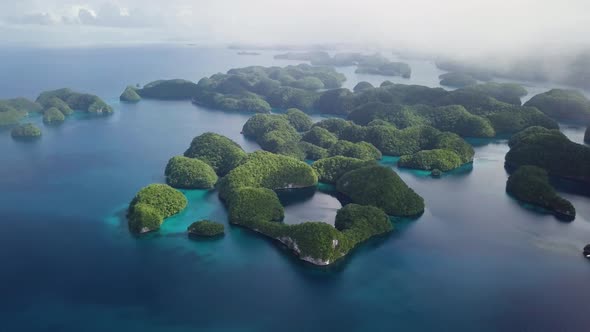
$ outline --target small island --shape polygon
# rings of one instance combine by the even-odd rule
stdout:
[[[139,191],[131,202],[128,209],[127,217],[129,221],[129,229],[134,233],[145,233],[158,230],[165,219],[183,210],[187,205],[187,200],[181,192],[165,184],[152,184],[143,188]]]
[[[40,94],[36,100],[36,102],[43,106],[44,112],[52,108],[56,108],[58,110],[65,116],[70,115],[74,110],[84,112],[95,115],[108,115],[114,112],[113,108],[108,105],[96,95],[76,92],[67,88],[62,88],[62,89],[47,91]]]
[[[562,133],[556,129],[551,130],[541,127],[530,127],[519,133],[512,136],[509,142],[510,150],[506,155],[505,162],[507,166],[514,169],[526,165],[536,166],[545,170],[549,175],[568,179],[586,184],[590,184],[590,147],[572,142]]]
[[[371,166],[377,166],[377,162],[373,160],[364,160],[341,156],[336,156],[318,160],[312,164],[312,168],[317,172],[320,181],[325,183],[334,184],[345,174],[351,171],[361,168]]]
[[[203,161],[198,159],[183,157],[185,156],[175,156],[169,160],[165,170],[166,182],[171,186],[175,188],[194,189],[209,189],[213,188],[218,179],[218,177],[213,168]]]
[[[368,166],[348,172],[338,179],[336,186],[338,191],[351,199],[353,203],[375,206],[380,208],[385,211],[388,215],[412,217],[422,214],[424,210],[424,200],[410,188],[406,184],[394,171],[389,168],[378,166]]]
[[[423,150],[411,155],[403,155],[398,162],[398,166],[401,167],[411,168],[431,171],[436,169],[440,172],[444,172],[452,170],[461,166],[463,163],[458,154],[450,150],[440,149],[435,149],[431,150]]]
[[[242,149],[239,144],[224,136],[208,132],[194,138],[189,147],[184,154],[185,157],[199,159],[211,166],[218,176],[223,177],[231,170],[241,164],[246,157],[246,153]]]
[[[208,220],[202,220],[192,223],[187,229],[189,236],[194,237],[210,238],[215,237],[219,237],[225,234],[225,228],[223,224]]]
[[[446,73],[439,76],[440,82],[441,85],[446,86],[457,88],[461,88],[477,84],[477,80],[470,75],[460,72],[449,72],[451,73]]]
[[[557,218],[570,221],[574,219],[576,214],[574,206],[567,200],[559,196],[554,189],[549,183],[549,178],[548,174],[544,169],[534,166],[525,165],[520,167],[509,177],[506,187],[506,191],[517,199],[521,201],[535,205],[551,211]]]
[[[130,103],[136,103],[140,101],[141,100],[141,96],[137,93],[137,89],[136,88],[132,86],[128,86],[120,96],[120,101]]]
[[[0,127],[7,127],[11,126],[18,125],[20,121],[28,115],[32,113],[42,113],[42,106],[35,102],[29,100],[25,98],[14,98],[12,99],[0,100]]]
[[[399,62],[393,62],[380,54],[364,55],[366,54],[352,52],[348,53],[337,53],[332,57],[326,52],[291,52],[289,53],[275,55],[274,59],[280,59],[304,61],[308,61],[315,66],[333,66],[337,67],[348,66],[357,66],[355,73],[380,75],[387,76],[400,76],[407,78],[411,78],[411,68],[407,63]]]
[[[11,136],[16,139],[32,139],[40,137],[42,134],[41,130],[36,126],[30,123],[25,123],[27,124],[22,124],[15,127],[11,130]]]
[[[590,101],[581,93],[574,90],[552,89],[550,91],[536,95],[527,102],[526,101],[525,106],[535,107],[548,116],[556,120],[583,125],[590,123]]]
[[[65,120],[65,116],[59,109],[55,107],[52,107],[44,111],[43,118],[43,122],[46,124],[60,124],[64,122]]]

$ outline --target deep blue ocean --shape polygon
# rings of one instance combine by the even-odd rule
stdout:
[[[251,65],[284,65],[298,62],[272,60],[273,51],[257,56],[238,56],[235,51],[181,46],[148,46],[129,48],[71,49],[3,49],[0,53],[0,98],[22,96],[34,98],[43,90],[65,87],[100,95],[117,110],[113,116],[97,119],[73,118],[56,128],[41,125],[44,137],[34,142],[13,141],[8,130],[0,130],[0,331],[148,331],[589,331],[590,265],[580,251],[590,240],[590,197],[561,191],[577,208],[577,218],[572,223],[562,222],[550,215],[524,207],[505,193],[504,157],[508,149],[506,140],[472,140],[476,150],[475,163],[436,180],[421,172],[399,170],[395,165],[396,158],[386,157],[383,163],[393,167],[414,190],[426,199],[426,212],[418,220],[395,220],[395,232],[360,246],[351,256],[328,268],[319,268],[302,263],[285,250],[254,233],[227,223],[226,213],[215,192],[184,191],[190,202],[187,210],[167,220],[159,232],[136,238],[128,232],[124,215],[128,202],[141,187],[153,182],[164,182],[163,170],[169,157],[183,153],[193,137],[209,130],[228,136],[251,152],[259,147],[239,133],[249,115],[209,110],[184,102],[143,101],[135,105],[120,104],[117,98],[126,85],[166,78],[197,79],[235,67]],[[318,219],[332,223],[340,204],[328,188],[296,197],[287,197],[286,220],[289,224]],[[186,237],[186,226],[204,217],[225,223],[227,234],[221,240],[195,241]],[[392,79],[397,82],[438,86],[438,71],[431,62],[412,59],[413,79]],[[348,78],[347,88],[363,79],[378,85],[385,77],[354,74],[354,68],[341,68]],[[581,143],[583,128],[563,127],[568,137]],[[526,86],[533,93],[544,91],[548,86]]]

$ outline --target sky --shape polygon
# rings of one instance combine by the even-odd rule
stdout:
[[[272,0],[216,0],[210,1],[192,0],[0,0],[0,43],[48,46],[73,46],[175,42],[205,44],[241,43],[248,44],[279,44],[300,45],[329,43],[333,44],[376,45],[391,48],[470,53],[487,52],[501,49],[506,52],[520,52],[524,49],[537,48],[541,51],[558,53],[564,49],[588,47],[590,43],[590,0],[403,0],[294,0],[290,1]]]

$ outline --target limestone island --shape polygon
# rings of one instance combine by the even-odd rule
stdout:
[[[394,62],[379,54],[368,55],[354,52],[338,53],[331,56],[326,52],[293,52],[275,55],[274,59],[280,59],[304,61],[308,61],[315,66],[333,66],[337,67],[348,66],[357,66],[356,73],[369,74],[388,76],[400,76],[407,78],[411,78],[411,68],[407,63],[399,62]]]
[[[110,115],[114,112],[113,108],[104,102],[102,99],[95,95],[84,93],[79,93],[67,88],[42,92],[35,101],[42,107],[44,123],[53,125],[62,123],[70,115],[75,111],[79,111],[96,116]]]
[[[196,237],[218,237],[224,235],[225,231],[225,228],[223,224],[208,220],[203,220],[192,223],[187,229],[189,236]]]
[[[525,106],[535,107],[550,117],[556,120],[582,125],[590,124],[590,101],[580,92],[573,90],[552,89],[550,91],[536,95],[527,102]]]
[[[300,259],[316,265],[329,265],[343,257],[355,247],[370,238],[391,231],[393,227],[388,215],[410,216],[421,213],[424,209],[423,200],[401,180],[393,170],[378,166],[374,158],[363,160],[338,155],[319,161],[313,167],[297,158],[277,152],[259,151],[247,154],[234,142],[223,136],[211,133],[206,133],[194,138],[184,157],[173,157],[167,169],[178,163],[184,168],[189,166],[187,159],[207,164],[211,169],[201,167],[177,173],[176,181],[184,184],[193,178],[205,178],[213,170],[222,175],[216,186],[220,197],[227,208],[230,223],[241,226],[274,239],[291,249]],[[283,224],[284,210],[276,192],[285,189],[315,188],[318,183],[318,173],[327,181],[336,183],[341,193],[348,196],[352,202],[338,211],[334,226],[320,221],[312,221],[294,225]],[[186,205],[186,199],[181,193],[166,185],[154,184],[141,190],[130,204],[128,216],[130,229],[135,232],[142,233],[158,229],[164,219],[182,210]],[[300,136],[289,120],[298,124],[302,123],[301,114],[292,115],[255,115],[249,124],[244,126],[244,132],[257,137],[280,130]],[[203,232],[207,235],[223,231],[223,225],[210,225],[204,221],[191,224],[189,232]],[[283,143],[278,141],[277,146],[281,147]],[[167,174],[173,174],[172,170],[167,170]]]
[[[165,184],[151,184],[141,189],[136,195],[129,205],[127,217],[129,221],[129,229],[135,233],[145,233],[158,230],[165,219],[183,210],[187,205],[187,200],[181,192]]]
[[[471,75],[459,72],[449,72],[451,73],[446,73],[439,76],[440,82],[441,85],[450,87],[461,88],[477,84],[477,80],[471,76]]]
[[[166,180],[167,184],[175,188],[196,189],[209,189],[213,188],[218,179],[218,177],[213,168],[206,163],[200,160],[181,156],[175,156],[169,160],[165,170]]]
[[[507,154],[505,160],[506,165],[514,169],[526,165],[536,166],[545,170],[551,176],[560,177],[586,184],[590,184],[590,147],[572,142],[562,133],[556,129],[552,130],[541,127],[530,127],[517,134],[513,135],[509,141],[510,150]]]
[[[509,177],[506,187],[506,191],[517,199],[526,203],[541,207],[550,211],[558,218],[564,220],[571,220],[575,219],[576,212],[574,206],[567,200],[559,196],[554,189],[549,183],[549,177],[547,172],[543,169],[536,166],[525,165],[520,167]]]
[[[30,123],[25,123],[27,124],[22,124],[15,127],[11,130],[11,136],[16,139],[28,139],[37,138],[41,136],[42,134],[41,130],[36,126]]]
[[[136,88],[132,86],[128,86],[120,96],[120,101],[130,103],[136,103],[140,101],[141,100],[141,96],[137,93],[137,88]]]
[[[0,100],[0,127],[2,127],[18,125],[20,121],[27,116],[32,113],[42,113],[42,106],[35,102],[29,100],[25,98],[14,98],[10,99]]]

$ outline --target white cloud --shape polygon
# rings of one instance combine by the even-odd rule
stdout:
[[[0,39],[11,40],[8,30],[18,29],[26,35],[24,27],[36,25],[56,43],[65,43],[61,36],[68,34],[68,42],[76,38],[101,42],[116,42],[133,35],[134,40],[154,42],[169,40],[182,40],[194,42],[224,42],[301,44],[306,43],[376,43],[390,47],[408,46],[430,51],[444,49],[450,52],[479,52],[502,49],[514,52],[537,45],[555,49],[556,45],[575,46],[588,45],[590,29],[590,0],[563,0],[559,1],[537,0],[412,0],[308,0],[288,1],[266,0],[45,0],[22,0],[12,4],[0,3],[0,18],[4,23],[4,29],[0,29]],[[25,39],[34,40],[39,28]]]

